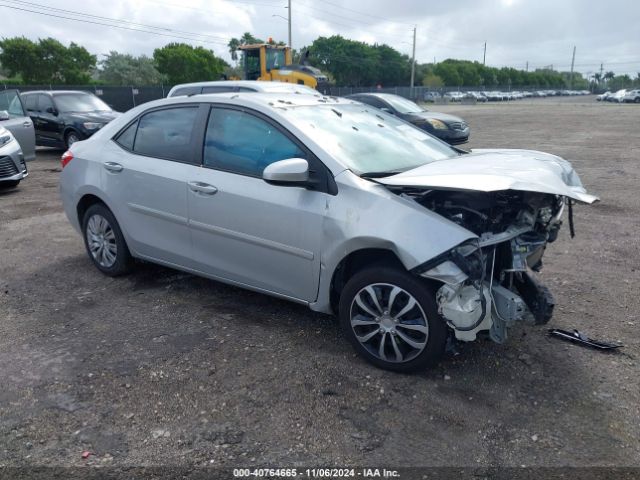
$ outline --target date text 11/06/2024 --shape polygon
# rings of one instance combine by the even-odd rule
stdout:
[[[351,468],[308,468],[304,469],[294,468],[266,468],[244,469],[240,468],[233,470],[233,476],[238,478],[247,477],[262,477],[271,478],[276,477],[293,478],[297,477],[306,478],[400,478],[399,472],[395,470],[391,470],[375,468],[363,468],[359,469]]]

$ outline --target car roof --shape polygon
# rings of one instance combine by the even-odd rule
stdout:
[[[59,94],[85,94],[94,95],[94,93],[85,91],[73,90],[58,90],[54,91],[50,90],[37,90],[33,91],[21,92],[21,95],[38,94],[58,95]]]
[[[278,93],[260,92],[226,92],[224,93],[200,94],[197,97],[197,101],[212,102],[216,102],[237,99],[244,103],[253,103],[276,108],[280,107],[284,108],[289,107],[314,105],[323,104],[354,104],[354,100],[335,97],[324,96],[319,91],[317,95],[303,95],[287,92]],[[170,103],[193,102],[195,97],[189,97],[180,96],[155,101],[160,104],[164,102]]]
[[[221,86],[234,87],[239,87],[252,88],[259,92],[274,91],[305,91],[312,88],[307,86],[284,82],[273,82],[244,80],[222,80],[218,81],[209,81],[188,83],[175,85],[170,91],[169,96],[178,89],[193,87]]]

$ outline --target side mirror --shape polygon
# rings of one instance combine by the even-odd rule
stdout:
[[[46,113],[52,114],[52,115],[56,116],[58,115],[58,111],[53,107],[47,107],[46,109]]]
[[[309,178],[309,166],[307,160],[299,158],[293,158],[275,162],[267,166],[263,172],[263,180],[273,185],[292,186],[306,186]]]
[[[386,107],[382,107],[381,110],[389,114],[394,115],[394,112],[390,109]]]
[[[10,115],[9,115],[8,111],[4,110],[0,110],[0,121],[5,121],[10,119]]]

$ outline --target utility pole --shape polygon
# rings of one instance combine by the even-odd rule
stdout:
[[[526,72],[528,72],[528,69],[529,63],[527,60],[526,65]]]
[[[484,43],[483,63],[483,67],[486,63],[486,40]]]
[[[576,46],[573,47],[573,52],[571,65],[570,84],[570,89],[573,89],[574,67],[575,58],[576,50]]]
[[[415,69],[415,61],[416,39],[416,32],[417,26],[414,26],[413,33],[413,41],[412,56],[411,77],[411,91],[410,93],[413,100],[414,95],[414,91]]]
[[[288,0],[288,44],[291,49],[292,47],[292,15],[291,0]]]

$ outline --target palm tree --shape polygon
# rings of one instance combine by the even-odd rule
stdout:
[[[233,38],[229,41],[228,45],[232,60],[236,62],[238,61],[238,57],[237,52],[238,48],[241,44],[240,42],[237,38]]]
[[[609,71],[604,74],[603,79],[607,82],[611,80],[615,77],[615,73],[611,71]]]

